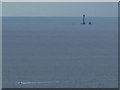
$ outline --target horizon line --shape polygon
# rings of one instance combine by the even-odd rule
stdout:
[[[84,17],[82,16],[0,16],[1,17]],[[117,17],[119,16],[86,16],[86,18],[89,17],[93,18],[94,17],[94,18],[99,17]]]

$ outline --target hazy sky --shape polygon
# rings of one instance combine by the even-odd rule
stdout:
[[[86,16],[98,17],[96,16],[103,17],[114,17],[118,15],[118,8],[117,4],[119,3],[116,2],[5,2],[2,4],[3,16],[66,16],[70,17],[71,16],[75,16],[79,17],[83,15],[84,14],[88,15]]]

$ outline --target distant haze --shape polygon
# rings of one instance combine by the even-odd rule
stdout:
[[[42,16],[55,17],[53,16],[60,17],[79,17],[83,15],[84,14],[88,15],[86,16],[95,17],[117,17],[118,13],[118,3],[116,2],[98,2],[100,3],[96,2],[4,2],[2,5],[3,12],[3,16]]]

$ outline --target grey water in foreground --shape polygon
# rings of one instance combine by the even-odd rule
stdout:
[[[2,51],[3,59],[3,88],[117,88],[118,86],[118,25],[117,18],[109,18],[105,17],[101,18],[86,18],[86,25],[82,25],[82,18],[74,17],[68,17],[70,18],[64,17],[3,17],[3,23],[2,27],[3,29],[2,33],[3,37],[3,53]],[[88,23],[89,19],[92,23],[90,26]],[[20,81],[23,84],[19,84]]]

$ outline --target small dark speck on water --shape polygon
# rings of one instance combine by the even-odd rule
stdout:
[[[91,24],[91,21],[88,23]]]

